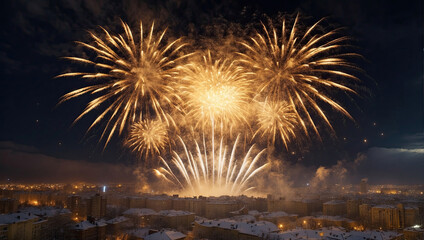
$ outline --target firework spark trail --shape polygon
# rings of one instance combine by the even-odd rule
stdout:
[[[307,123],[309,123],[319,138],[320,136],[316,125],[311,115],[311,109],[333,130],[330,122],[318,102],[324,102],[351,119],[351,115],[338,103],[330,98],[325,91],[335,89],[356,94],[354,90],[333,80],[341,77],[354,80],[358,80],[355,76],[342,70],[336,70],[341,67],[352,70],[359,70],[345,58],[360,55],[352,53],[339,53],[343,47],[347,46],[346,42],[348,38],[344,36],[338,37],[338,29],[322,34],[312,34],[321,21],[319,21],[306,30],[303,35],[298,33],[298,15],[291,29],[287,28],[285,20],[283,20],[280,36],[275,28],[268,28],[262,23],[264,34],[258,33],[247,42],[241,42],[242,46],[246,49],[246,53],[239,53],[242,62],[251,69],[258,84],[258,92],[272,101],[286,101],[292,104],[299,123],[307,135],[308,129]]]
[[[76,118],[74,122],[79,120],[88,113],[101,105],[111,102],[103,112],[92,123],[88,130],[100,122],[103,118],[108,117],[106,125],[101,136],[100,140],[107,136],[105,147],[116,131],[120,135],[128,124],[142,120],[153,115],[168,125],[175,124],[173,118],[164,110],[164,105],[171,107],[170,93],[174,91],[169,83],[175,72],[176,63],[190,54],[179,56],[180,51],[185,45],[180,38],[168,44],[162,43],[166,30],[159,34],[154,34],[154,23],[151,27],[146,36],[141,22],[140,27],[139,40],[137,41],[128,25],[122,21],[124,34],[113,35],[103,28],[103,36],[98,36],[90,32],[90,36],[95,41],[91,44],[82,42],[77,43],[97,54],[98,62],[79,57],[65,57],[69,60],[91,65],[95,67],[94,72],[73,72],[62,74],[56,77],[69,77],[80,76],[85,79],[93,79],[98,83],[69,92],[61,98],[60,103],[85,94],[95,94],[100,95],[91,100],[81,114]]]
[[[252,187],[248,187],[249,180],[268,166],[268,162],[258,167],[256,166],[262,154],[265,150],[261,151],[252,158],[251,156],[255,145],[252,145],[244,157],[242,161],[237,161],[236,156],[236,150],[239,139],[238,135],[231,149],[231,153],[228,157],[227,150],[227,146],[224,145],[222,137],[221,139],[217,158],[214,163],[213,160],[209,160],[206,155],[207,149],[203,149],[204,154],[197,141],[195,141],[196,148],[194,154],[188,150],[186,144],[180,136],[179,138],[184,150],[184,154],[180,155],[177,152],[173,151],[172,163],[176,170],[172,169],[165,159],[160,158],[165,167],[155,169],[156,174],[169,182],[173,182],[181,188],[182,192],[189,193],[196,195],[224,195],[228,194],[235,195],[241,194],[252,189]],[[216,164],[216,168],[211,171],[207,171],[208,164]],[[214,148],[209,151],[215,152]]]

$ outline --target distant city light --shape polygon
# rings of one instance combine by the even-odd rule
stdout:
[[[106,191],[106,186],[103,186],[103,193],[107,192]]]

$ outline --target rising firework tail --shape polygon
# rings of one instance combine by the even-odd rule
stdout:
[[[238,195],[245,193],[253,189],[253,187],[249,187],[249,181],[268,166],[268,163],[262,165],[258,164],[265,149],[254,155],[254,145],[251,146],[245,155],[241,158],[237,157],[237,151],[239,136],[238,136],[230,150],[223,142],[222,137],[220,143],[215,150],[213,146],[208,147],[204,138],[201,143],[194,141],[194,149],[192,152],[182,138],[178,137],[183,148],[183,153],[180,154],[175,151],[171,152],[173,156],[170,162],[161,158],[163,166],[154,170],[156,175],[180,188],[181,194],[187,194],[209,196],[215,195],[215,196],[231,194]],[[215,159],[211,157],[216,151],[217,155]]]

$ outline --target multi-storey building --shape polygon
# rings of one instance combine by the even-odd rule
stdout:
[[[237,209],[237,205],[234,201],[230,201],[212,200],[214,201],[210,201],[206,202],[205,207],[205,217],[211,219],[216,219],[221,218],[230,217],[230,212],[238,210]]]
[[[361,223],[366,227],[371,226],[371,210],[372,206],[368,204],[362,204],[360,205],[359,206],[359,212]]]
[[[16,212],[18,208],[18,202],[16,199],[6,198],[2,198],[4,199],[0,199],[0,214],[4,214]]]
[[[359,193],[364,194],[368,193],[368,179],[365,178],[361,180],[359,188]]]
[[[87,210],[87,216],[90,216],[96,218],[94,219],[99,219],[105,216],[106,212],[107,199],[99,194],[96,194],[90,198],[86,200]]]
[[[322,211],[322,202],[317,199],[311,199],[291,200],[287,200],[284,198],[276,198],[271,195],[268,195],[267,200],[267,206],[268,212],[282,211],[293,214],[297,214],[300,216],[307,216],[313,214],[311,213]]]
[[[151,196],[153,197],[148,197],[146,200],[146,208],[152,209],[156,211],[172,209],[172,199],[166,196]]]
[[[346,202],[344,201],[337,200],[333,200],[331,201],[325,202],[323,205],[323,213],[324,215],[333,216],[342,216],[346,214],[347,207],[346,206]]]
[[[30,240],[34,239],[34,235],[37,236],[37,231],[40,229],[36,227],[34,229],[34,224],[40,219],[36,216],[31,214],[25,213],[12,213],[10,214],[4,214],[0,215],[0,225],[2,230],[0,237],[4,239],[11,239]]]
[[[77,224],[72,228],[70,236],[71,234],[71,239],[80,240],[102,240],[106,239],[106,228],[107,224],[99,222],[91,221],[82,221]]]
[[[347,217],[353,219],[358,219],[360,215],[359,212],[359,205],[361,204],[361,200],[359,199],[348,199],[346,203],[346,209]]]
[[[401,211],[402,210],[397,207],[392,205],[379,205],[371,208],[371,223],[372,227],[376,228],[385,229],[399,229],[403,227],[403,224]]]

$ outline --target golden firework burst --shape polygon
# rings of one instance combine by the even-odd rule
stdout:
[[[264,102],[259,102],[258,105],[257,121],[258,127],[253,136],[259,135],[262,137],[266,136],[272,145],[275,145],[276,136],[279,135],[287,150],[288,148],[288,143],[291,139],[295,137],[295,131],[297,123],[297,117],[293,109],[292,105],[286,102],[282,101],[277,101],[277,102],[265,100]]]
[[[340,77],[356,81],[357,77],[343,70],[357,70],[355,66],[347,60],[348,57],[360,55],[353,53],[341,53],[342,48],[346,45],[347,37],[339,36],[338,29],[322,34],[318,33],[317,27],[321,20],[302,32],[298,28],[298,15],[291,28],[286,26],[286,21],[283,19],[281,32],[272,27],[268,28],[263,24],[263,34],[258,33],[247,42],[241,42],[246,51],[239,54],[243,63],[252,70],[258,87],[258,91],[262,97],[266,97],[272,102],[285,101],[293,105],[293,109],[302,128],[308,134],[308,123],[319,137],[319,133],[312,115],[313,110],[332,130],[332,126],[320,104],[322,102],[327,104],[347,117],[352,119],[351,115],[338,103],[328,95],[328,91],[335,89],[356,94],[354,90],[339,81]]]
[[[152,155],[156,153],[159,154],[165,147],[169,140],[168,135],[167,127],[165,123],[159,120],[152,120],[148,119],[141,122],[134,123],[131,127],[129,135],[124,144],[134,152],[141,155],[145,154],[146,158],[150,154]]]
[[[103,34],[99,36],[90,32],[93,43],[76,42],[80,45],[92,51],[97,54],[96,58],[97,62],[83,57],[66,57],[66,59],[95,66],[93,72],[72,72],[59,75],[58,77],[67,77],[80,76],[85,79],[94,80],[90,85],[67,93],[61,98],[60,103],[85,94],[98,95],[90,101],[82,113],[76,118],[75,122],[79,120],[89,112],[102,105],[107,105],[105,110],[94,120],[88,130],[97,124],[104,118],[108,118],[107,122],[100,139],[107,135],[105,147],[115,132],[122,133],[126,126],[134,122],[144,120],[146,115],[155,117],[169,125],[173,124],[173,120],[164,108],[173,105],[169,94],[174,91],[170,86],[177,62],[189,55],[180,55],[181,50],[185,45],[180,38],[168,44],[163,43],[166,30],[158,34],[154,33],[154,24],[152,24],[148,33],[144,32],[142,23],[140,23],[139,37],[136,39],[128,25],[122,21],[124,33],[115,35],[111,34],[105,29],[101,27]]]
[[[209,51],[202,57],[202,61],[193,61],[179,68],[180,72],[181,83],[180,87],[181,91],[181,97],[183,101],[183,105],[188,117],[196,124],[193,125],[204,127],[210,124],[220,128],[222,134],[224,129],[230,131],[235,127],[242,123],[247,123],[247,107],[251,99],[252,92],[249,79],[245,70],[234,61],[226,59],[213,60]]]

